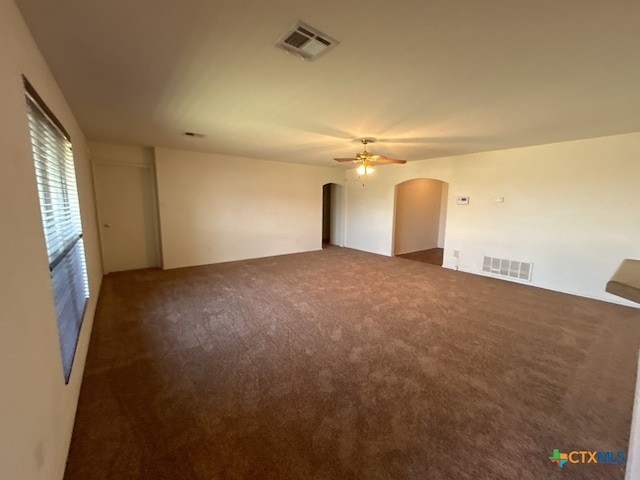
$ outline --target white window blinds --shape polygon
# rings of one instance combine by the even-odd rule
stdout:
[[[33,156],[44,233],[47,250],[53,295],[54,299],[65,381],[68,383],[86,302],[89,295],[78,197],[72,148],[67,134],[40,99],[25,79],[27,108]]]

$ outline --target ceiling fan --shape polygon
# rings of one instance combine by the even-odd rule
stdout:
[[[385,163],[405,164],[407,160],[394,159],[388,158],[381,155],[377,155],[367,151],[367,145],[376,141],[374,138],[363,138],[359,140],[364,146],[364,150],[356,155],[355,158],[334,158],[334,160],[341,163],[350,162],[359,163],[357,171],[359,175],[366,175],[369,173],[373,172],[373,165]]]

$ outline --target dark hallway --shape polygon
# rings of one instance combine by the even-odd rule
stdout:
[[[443,258],[444,248],[433,248],[425,250],[408,253],[406,254],[396,255],[397,257],[431,264],[439,266],[442,266],[443,262]]]

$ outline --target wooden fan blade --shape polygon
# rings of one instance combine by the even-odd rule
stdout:
[[[379,155],[374,155],[371,160],[377,163],[401,164],[405,164],[407,160],[396,159],[392,159]]]
[[[354,158],[353,158],[334,158],[335,161],[340,162],[354,162],[358,160]]]

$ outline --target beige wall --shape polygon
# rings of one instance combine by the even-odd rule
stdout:
[[[154,166],[154,153],[153,148],[129,145],[125,145],[101,142],[89,141],[88,143],[91,161],[96,162],[113,163],[127,165],[143,166],[153,168]]]
[[[331,214],[330,237],[330,244],[338,246],[344,246],[344,189],[342,185],[336,184],[331,184]],[[343,172],[340,176],[344,176]]]
[[[322,248],[322,188],[325,183],[341,183],[345,173],[341,169],[323,168],[218,155],[158,148],[155,154],[158,184],[159,210],[164,268],[173,268],[316,250]]]
[[[413,162],[398,168],[384,168],[363,187],[356,181],[352,171],[347,172],[347,246],[384,255],[392,255],[393,210],[395,184],[414,178],[435,178],[449,183],[444,266],[454,268],[457,264],[452,252],[458,249],[460,270],[481,274],[482,255],[533,262],[533,284],[542,287],[637,306],[604,292],[605,285],[623,258],[640,258],[640,189],[637,182],[640,177],[640,133]],[[456,205],[455,197],[470,195],[470,205]],[[495,202],[496,197],[503,197],[505,202]]]
[[[442,189],[442,181],[422,178],[404,182],[396,186],[395,226],[394,249],[396,255],[434,248],[438,247],[440,224]]]
[[[442,192],[440,204],[441,209],[440,212],[439,219],[438,248],[444,248],[445,243],[446,227],[448,200],[449,184],[442,182]]]
[[[0,254],[1,258],[0,287],[0,478],[9,480],[53,480],[62,478],[66,459],[95,306],[101,282],[101,270],[89,163],[87,157],[84,137],[32,39],[14,3],[10,0],[0,0],[0,144]],[[31,153],[21,74],[27,77],[69,132],[73,140],[91,292],[69,385],[64,383],[48,268]]]

